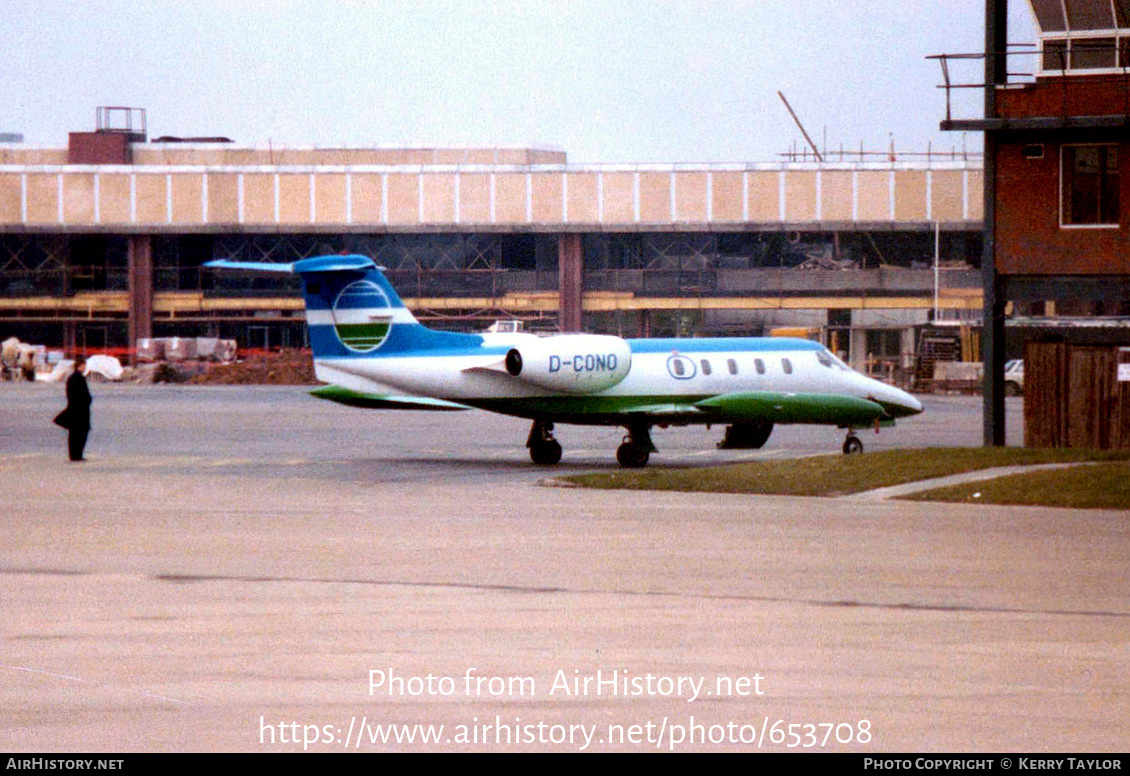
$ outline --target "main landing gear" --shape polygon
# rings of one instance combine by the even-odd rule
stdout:
[[[650,424],[640,423],[627,426],[628,433],[617,450],[617,460],[622,468],[641,468],[647,464],[651,453],[658,452],[650,437]],[[529,450],[531,460],[537,465],[553,465],[560,462],[562,455],[562,447],[553,435],[554,423],[547,421],[533,421],[526,445]]]
[[[657,452],[650,436],[650,426],[646,424],[634,424],[628,427],[628,433],[624,438],[622,443],[617,450],[617,460],[622,468],[640,468],[646,466],[651,452]]]
[[[553,436],[553,423],[545,421],[534,421],[526,444],[533,462],[540,465],[553,465],[560,462],[562,455],[562,448],[559,442]]]

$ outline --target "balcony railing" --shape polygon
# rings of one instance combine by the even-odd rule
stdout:
[[[1095,39],[1045,40],[1040,48],[1034,44],[1018,44],[1003,52],[943,54],[926,57],[939,62],[946,102],[943,129],[971,130],[998,129],[1010,126],[1033,128],[1068,126],[1125,126],[1130,112],[1130,38],[1105,42]],[[1005,83],[997,84],[996,116],[984,116],[985,60],[990,57],[1004,58],[1007,72]]]

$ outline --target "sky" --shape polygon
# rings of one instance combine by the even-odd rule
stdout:
[[[833,149],[918,151],[980,148],[980,136],[938,131],[946,108],[939,65],[930,54],[983,51],[984,0],[629,0],[225,0],[0,0],[0,51],[5,52],[0,88],[0,132],[22,133],[27,146],[65,146],[68,132],[93,130],[96,105],[145,107],[150,136],[228,136],[241,145],[284,147],[548,146],[566,150],[570,163],[772,162],[804,141],[776,92],[783,92],[818,145]],[[1012,0],[1009,41],[1035,40],[1027,2]],[[965,117],[973,116],[980,96],[970,93]],[[962,78],[980,81],[977,65]]]

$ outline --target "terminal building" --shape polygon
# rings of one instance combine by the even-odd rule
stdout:
[[[223,336],[245,347],[302,346],[305,342],[303,307],[296,279],[210,272],[201,265],[216,258],[287,262],[322,253],[360,253],[376,259],[420,319],[444,328],[482,329],[497,318],[521,318],[533,330],[608,332],[628,336],[765,333],[782,325],[814,332],[858,366],[904,367],[915,346],[913,327],[931,320],[979,319],[982,306],[982,170],[980,156],[865,154],[738,164],[571,165],[562,150],[541,148],[285,148],[241,146],[224,138],[149,138],[143,109],[99,108],[92,131],[72,132],[67,148],[32,148],[19,143],[0,144],[0,334],[72,349],[131,348],[139,338],[159,336]]]

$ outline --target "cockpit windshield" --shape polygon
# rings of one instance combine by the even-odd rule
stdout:
[[[822,348],[816,351],[816,356],[819,363],[826,367],[831,368],[835,367],[843,371],[851,371],[849,367],[844,364],[841,360],[825,348]]]

